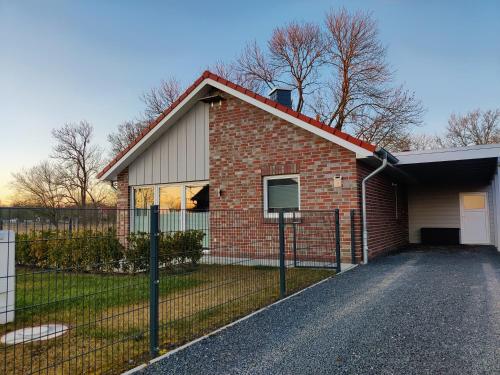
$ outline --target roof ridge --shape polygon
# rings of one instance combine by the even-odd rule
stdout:
[[[357,138],[330,126],[325,123],[303,114],[272,100],[244,87],[215,74],[206,69],[179,97],[154,120],[150,122],[132,142],[124,149],[117,154],[103,169],[97,176],[99,179],[139,142],[147,134],[153,129],[174,109],[200,84],[206,79],[211,79],[239,92],[255,99],[278,110],[329,133],[367,150],[372,152],[376,150],[376,146]]]

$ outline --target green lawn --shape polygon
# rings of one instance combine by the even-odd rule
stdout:
[[[144,362],[148,357],[149,339],[149,275],[84,274],[18,269],[16,284],[16,322],[7,326],[6,330],[44,323],[64,323],[72,329],[60,338],[34,344],[17,345],[0,348],[0,358],[8,359],[0,366],[0,373],[27,373],[40,371],[44,373],[116,373]],[[279,298],[279,269],[272,267],[261,267],[221,265],[200,265],[194,270],[180,274],[171,274],[162,271],[160,279],[160,348],[166,351],[213,330],[272,302]],[[287,292],[293,292],[334,274],[332,270],[318,269],[287,269]]]
[[[84,310],[88,313],[94,314],[104,309],[122,305],[132,304],[148,299],[150,287],[148,274],[127,275],[113,274],[93,274],[21,269],[17,271],[16,298],[16,308],[21,311],[17,315],[17,321],[21,322],[32,319],[33,315],[59,313],[66,311]],[[167,295],[173,292],[197,286],[203,282],[195,273],[189,274],[168,276],[168,282],[160,283],[160,295]]]

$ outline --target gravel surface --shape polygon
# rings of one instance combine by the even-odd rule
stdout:
[[[494,249],[484,247],[452,250],[439,249],[406,252],[382,258],[338,276],[281,303],[147,367],[141,374],[334,374],[500,374],[500,254]]]

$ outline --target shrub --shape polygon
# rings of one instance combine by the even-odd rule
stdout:
[[[127,239],[128,245],[125,249],[118,239],[114,229],[103,231],[80,230],[71,233],[54,230],[44,230],[16,235],[16,263],[20,265],[33,266],[44,268],[59,268],[90,272],[108,272],[120,269],[127,272],[134,273],[149,271],[150,234],[145,232],[130,233]],[[204,232],[199,230],[188,230],[171,233],[162,233],[159,238],[159,261],[162,266],[171,267],[195,266],[199,261],[202,255]]]
[[[149,233],[141,232],[136,232],[134,233],[130,233],[127,238],[128,246],[124,253],[124,257],[122,265],[125,271],[128,271],[134,273],[141,271],[145,271],[149,270],[149,258],[150,238]]]
[[[57,232],[49,230],[43,230],[36,232],[32,232],[32,236],[30,239],[30,255],[32,259],[33,264],[41,267],[45,267],[49,266],[50,258],[49,254],[51,245],[51,240],[57,237]]]
[[[186,265],[188,264],[192,266],[198,263],[202,255],[202,251],[203,247],[202,242],[204,235],[203,231],[195,230],[189,230],[170,233],[162,233],[159,237],[159,247],[158,252],[159,262],[162,266],[171,267]],[[124,267],[128,271],[133,273],[149,270],[150,240],[149,233],[140,232],[132,233],[128,237],[128,248],[125,252],[125,258]]]
[[[172,265],[186,265],[184,264],[196,265],[202,257],[202,253],[203,247],[202,242],[204,235],[203,231],[197,230],[186,230],[188,231],[170,233],[164,234],[162,239],[160,242],[160,262]]]
[[[28,233],[22,233],[16,235],[15,240],[15,250],[16,264],[24,265],[28,265],[32,263],[30,241],[30,237]]]
[[[94,231],[86,230],[76,231],[72,233],[55,230],[34,231],[16,235],[16,263],[20,265],[33,266],[45,268],[50,267],[81,270],[86,271],[110,271],[119,267],[119,263],[123,256],[123,247],[118,240],[115,230],[111,229],[104,231]]]

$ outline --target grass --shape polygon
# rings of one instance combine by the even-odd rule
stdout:
[[[20,310],[16,320],[20,323],[30,321],[33,315],[67,312],[73,312],[74,310],[87,309],[89,313],[94,314],[106,308],[133,303],[146,297],[149,293],[149,275],[145,274],[130,275],[110,274],[92,274],[51,271],[22,269],[17,271],[17,283],[16,308]],[[193,287],[201,283],[196,277],[188,277],[180,275],[169,277],[169,283],[160,283],[160,295],[167,295],[171,292]]]
[[[117,373],[147,361],[149,346],[149,275],[123,275],[62,273],[21,269],[18,273],[16,289],[16,323],[5,326],[5,332],[28,326],[46,323],[62,323],[71,327],[65,335],[48,341],[0,347],[0,373],[39,373],[50,374],[69,373]],[[221,265],[200,265],[194,271],[177,274],[161,272],[159,313],[160,319],[160,350],[165,352],[239,318],[272,302],[279,298],[279,270],[272,267]],[[333,274],[332,270],[318,269],[292,269],[287,269],[287,292],[292,293]]]

